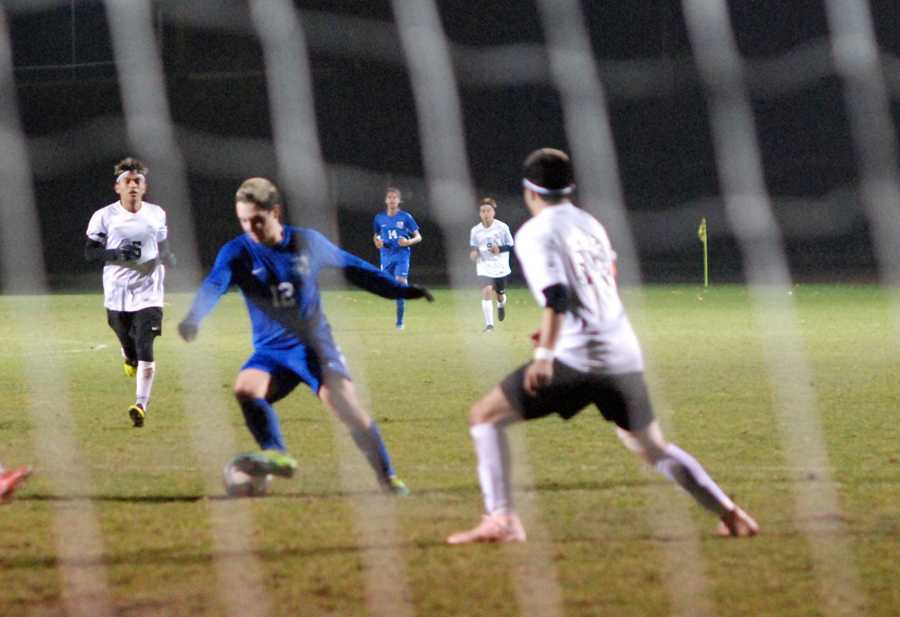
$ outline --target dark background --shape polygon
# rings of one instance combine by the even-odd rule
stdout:
[[[743,280],[740,257],[722,212],[705,97],[694,66],[679,2],[583,2],[583,10],[608,100],[626,202],[646,282],[697,282],[702,280],[701,251],[695,230],[701,216],[709,217],[712,282]],[[786,244],[793,274],[798,281],[862,281],[877,276],[867,225],[857,195],[857,168],[839,82],[826,51],[808,67],[812,76],[784,89],[771,86],[793,76],[770,71],[768,61],[805,48],[827,50],[828,27],[822,1],[765,2],[749,0],[729,3],[741,54],[748,60],[748,77],[767,182]],[[114,200],[112,170],[115,161],[141,149],[128,141],[104,4],[75,0],[56,3],[11,1],[8,9],[20,118],[27,136],[48,271],[56,288],[99,284],[99,275],[81,257],[83,233],[92,212]],[[340,32],[329,32],[326,12],[376,20],[391,28],[394,19],[388,2],[296,2],[310,47],[319,134],[332,185],[341,183],[340,169],[365,171],[353,191],[334,185],[331,197],[338,207],[339,243],[374,263],[378,261],[370,240],[371,217],[383,206],[383,187],[398,183],[405,191],[405,207],[420,221],[426,241],[414,250],[412,280],[446,282],[447,250],[466,251],[467,237],[446,248],[422,181],[423,169],[415,106],[399,40],[394,37],[396,61],[380,56],[353,56],[340,52]],[[202,264],[208,268],[219,246],[239,231],[232,209],[232,195],[243,177],[266,174],[281,183],[275,164],[263,56],[241,1],[209,2],[156,2],[153,6],[157,41],[162,50],[168,100],[188,173],[189,195]],[[515,230],[527,218],[518,191],[520,161],[533,148],[550,145],[567,149],[560,102],[550,82],[495,86],[467,78],[463,50],[544,41],[538,11],[530,2],[438,0],[443,28],[454,47],[470,169],[478,193],[500,197],[498,216]],[[900,20],[895,0],[871,2],[879,44],[887,59],[900,54]],[[176,204],[161,203],[170,213],[170,234],[177,249],[193,222],[178,219]],[[256,144],[250,161],[246,154],[227,165],[227,148],[218,139]],[[223,25],[219,29],[198,24],[197,15]],[[658,77],[647,84],[645,66],[656,68]],[[896,127],[900,109],[894,96],[892,108]],[[152,168],[147,201],[154,201]],[[477,208],[472,204],[472,224],[477,223]]]

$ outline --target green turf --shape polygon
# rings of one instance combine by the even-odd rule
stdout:
[[[736,616],[897,615],[900,518],[898,346],[888,296],[874,287],[799,286],[792,289],[797,318],[841,511],[816,513],[822,520],[839,522],[805,535],[795,515],[796,493],[819,482],[818,469],[789,468],[763,353],[765,325],[754,321],[750,296],[743,287],[653,287],[623,293],[645,350],[660,418],[670,437],[701,460],[722,486],[759,519],[764,534],[750,541],[723,541],[713,536],[714,520],[629,454],[593,410],[567,423],[552,417],[512,431],[527,446],[532,476],[516,485],[530,506],[531,542],[521,546],[446,547],[445,535],[477,522],[481,507],[465,416],[471,403],[530,353],[529,337],[539,313],[525,289],[511,290],[509,316],[492,334],[482,334],[478,292],[438,292],[435,304],[409,303],[406,331],[394,331],[392,303],[358,292],[328,292],[325,299],[335,331],[413,496],[402,500],[379,496],[372,478],[342,432],[308,392],[299,390],[278,406],[287,441],[301,466],[294,480],[275,480],[272,496],[250,500],[225,500],[216,479],[229,454],[254,448],[229,389],[249,350],[248,324],[240,297],[227,295],[190,348],[174,335],[190,297],[172,294],[157,352],[159,372],[145,428],[132,430],[126,411],[133,398],[133,382],[122,376],[118,349],[105,323],[100,294],[0,298],[0,462],[33,464],[37,471],[12,504],[0,507],[0,616],[62,615],[91,597],[62,598],[73,572],[100,576],[113,610],[122,615],[252,615],[228,606],[228,592],[253,589],[252,569],[258,566],[269,615],[394,615],[390,602],[400,602],[408,614],[435,616],[586,615],[639,616],[713,614]],[[816,545],[847,548],[835,570],[858,573],[862,606],[841,605],[842,580],[824,590],[815,565]],[[93,511],[103,544],[82,555],[61,556],[56,538],[71,532]],[[86,475],[49,460],[61,435],[74,444]],[[558,584],[562,606],[542,608],[549,582]],[[240,535],[240,543],[214,533],[223,528]]]

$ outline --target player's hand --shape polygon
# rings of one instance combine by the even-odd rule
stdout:
[[[539,389],[543,388],[551,382],[553,375],[553,364],[552,360],[533,360],[526,370],[524,377],[524,388],[527,393],[531,395],[535,395]]]
[[[470,258],[473,262],[478,260],[478,252],[476,249],[472,249],[474,250],[471,250],[469,256]]]
[[[161,262],[164,266],[175,268],[177,261],[174,253],[169,252],[161,256]]]
[[[132,242],[108,251],[107,251],[109,260],[114,261],[135,261],[139,259],[141,255],[141,247],[139,243]]]
[[[181,338],[187,342],[191,342],[196,338],[199,329],[197,325],[191,322],[185,321],[180,322],[177,327],[178,333]]]
[[[489,248],[490,252],[495,255],[499,254],[501,252],[500,249],[499,245],[493,244],[489,246]]]
[[[540,330],[537,330],[532,333],[529,337],[534,347],[538,347],[539,346],[540,336]]]
[[[434,298],[430,291],[425,287],[417,285],[409,285],[404,290],[404,299],[415,299],[424,298],[429,302],[433,302]]]
[[[398,246],[402,247],[406,247],[411,245],[410,240],[404,237],[400,237],[397,241]]]
[[[380,249],[384,247],[384,243],[381,237],[376,235],[373,239],[375,247],[379,249]]]

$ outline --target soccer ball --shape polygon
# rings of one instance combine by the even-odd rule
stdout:
[[[272,479],[272,475],[268,474],[264,476],[252,476],[241,470],[236,467],[233,460],[225,466],[223,473],[223,478],[226,494],[232,497],[256,497],[263,496],[267,494],[271,485]]]

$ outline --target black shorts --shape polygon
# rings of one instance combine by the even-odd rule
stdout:
[[[149,307],[134,312],[126,311],[115,311],[107,309],[107,317],[108,323],[121,342],[131,339],[139,348],[142,343],[151,342],[154,337],[161,335],[162,331],[163,312],[161,307]]]
[[[612,375],[603,375],[581,372],[555,359],[553,365],[553,377],[550,383],[532,396],[524,390],[524,377],[528,364],[523,365],[506,377],[500,384],[501,389],[516,410],[527,420],[539,418],[555,413],[566,419],[573,417],[590,404],[596,405],[605,419],[628,431],[645,429],[655,418],[644,378],[642,372]]]
[[[491,286],[498,295],[505,293],[507,277],[499,277],[495,278],[491,277],[478,276],[479,283],[482,287]]]

